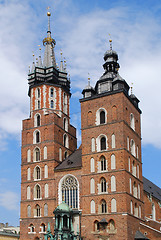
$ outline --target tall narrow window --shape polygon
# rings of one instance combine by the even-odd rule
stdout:
[[[127,137],[127,149],[129,152],[129,137]]]
[[[52,87],[50,90],[50,97],[53,97],[54,95],[54,91]]]
[[[100,124],[104,124],[105,122],[105,112],[102,110],[100,113]]]
[[[95,182],[93,178],[90,180],[90,192],[91,194],[95,193]]]
[[[36,125],[37,127],[40,126],[40,117],[39,113],[36,117]]]
[[[111,169],[116,169],[116,164],[115,155],[113,153],[111,156]]]
[[[131,112],[130,117],[130,126],[134,131],[135,129],[135,123],[134,116]]]
[[[54,103],[52,99],[50,103],[52,109],[53,107],[54,109]]]
[[[36,108],[40,109],[40,100],[37,101],[37,105],[38,107]]]
[[[107,213],[107,205],[105,200],[102,200],[101,203],[101,213]]]
[[[102,193],[107,191],[107,188],[106,183],[107,185],[105,178],[101,178],[101,191]]]
[[[128,159],[129,173],[131,170],[131,165],[130,156]]]
[[[37,217],[40,217],[41,216],[41,212],[40,207],[37,203],[35,210],[36,215],[35,213],[36,218]]]
[[[47,147],[45,145],[44,150],[44,159],[47,159]]]
[[[106,150],[106,138],[105,137],[101,137],[100,142],[100,144],[101,150]]]
[[[137,187],[136,182],[134,182],[133,187],[133,193],[134,197],[138,198],[137,197]]]
[[[115,176],[112,176],[111,179],[111,192],[116,191],[116,180]]]
[[[132,215],[133,213],[133,202],[131,200],[130,205],[130,211]]]
[[[48,178],[48,166],[46,164],[44,167],[44,178]]]
[[[45,184],[45,198],[48,198],[48,184]]]
[[[39,143],[40,141],[40,134],[39,130],[35,130],[37,131],[34,131],[33,136],[33,143],[36,144],[34,143]]]
[[[116,135],[112,134],[112,148],[115,148],[115,136]]]
[[[139,218],[141,218],[141,206],[139,206]]]
[[[27,170],[27,180],[31,180],[31,176],[30,169],[29,167]]]
[[[94,158],[91,158],[90,162],[91,172],[95,172],[95,165]]]
[[[152,203],[152,218],[155,222],[156,218],[156,214],[155,205],[156,204]]]
[[[106,171],[107,170],[107,166],[105,157],[103,156],[101,156],[101,171]]]
[[[138,208],[136,203],[135,202],[134,209],[134,216],[138,217]]]
[[[27,199],[29,200],[31,196],[30,195],[30,191],[31,193],[30,188],[30,186],[27,186]]]
[[[65,114],[67,114],[67,94],[64,93],[63,104],[63,109]]]
[[[37,88],[37,98],[40,98],[40,90],[41,89]]]
[[[64,146],[64,147],[68,148],[68,137],[65,133],[64,135],[64,140],[63,138]]]
[[[35,229],[33,224],[30,224],[29,228],[30,230],[30,232],[34,233]]]
[[[30,162],[31,160],[31,150],[29,148],[27,151],[27,162]]]
[[[138,184],[138,197],[140,200],[140,184]]]
[[[133,139],[130,141],[131,154],[135,156],[136,156],[135,149],[135,143]]]
[[[62,150],[63,149],[59,148],[59,161],[62,161]]]
[[[41,193],[40,186],[38,185],[36,185],[34,191],[34,198],[36,199],[40,199],[41,197]]]
[[[94,152],[95,152],[95,139],[93,137],[91,140],[91,151]]]
[[[92,200],[90,205],[91,205],[90,209],[91,207],[91,213],[95,213],[95,204],[94,200]]]
[[[64,155],[64,159],[66,159],[68,155],[67,151],[65,151]]]
[[[116,199],[113,198],[111,201],[111,212],[117,212]]]
[[[45,224],[43,222],[41,225],[41,232],[44,233],[45,233]]]
[[[130,177],[129,182],[130,194],[132,194],[132,182]]]
[[[31,206],[29,204],[27,207],[27,217],[31,217]]]
[[[37,166],[34,171],[34,179],[36,180],[40,180],[41,178],[40,172],[40,168],[41,167]]]
[[[68,122],[66,118],[64,118],[63,123],[63,127],[65,131],[68,131]]]
[[[48,205],[46,204],[44,204],[44,216],[48,216]]]
[[[36,161],[40,161],[40,152],[39,148],[35,148],[34,151],[34,159],[35,163]]]

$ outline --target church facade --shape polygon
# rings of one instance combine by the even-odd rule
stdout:
[[[72,223],[74,233],[82,239],[130,240],[135,239],[161,239],[161,189],[142,176],[141,141],[141,137],[139,100],[129,89],[129,85],[119,74],[118,54],[113,50],[111,40],[109,49],[104,53],[104,73],[96,83],[94,88],[90,86],[90,80],[82,92],[83,96],[80,100],[81,108],[81,119],[82,145],[77,149],[76,129],[70,123],[70,80],[65,65],[62,60],[58,69],[54,53],[55,41],[51,36],[50,25],[50,12],[48,12],[49,21],[47,35],[43,42],[45,49],[43,63],[40,55],[35,65],[34,61],[28,76],[30,104],[30,117],[23,121],[22,137],[21,196],[20,240],[34,239],[44,239],[49,223],[53,233],[56,222],[53,212],[62,202],[66,203],[72,211]]]

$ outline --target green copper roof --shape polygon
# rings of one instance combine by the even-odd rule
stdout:
[[[59,205],[56,209],[57,212],[57,210],[61,211],[70,212],[70,209],[68,205],[63,201],[60,205],[59,203]]]

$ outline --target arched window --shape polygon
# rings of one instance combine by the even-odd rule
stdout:
[[[48,198],[48,184],[45,184],[45,198]]]
[[[95,172],[95,163],[94,158],[91,158],[90,162],[91,172]]]
[[[136,156],[135,151],[135,143],[133,139],[132,138],[130,142],[131,154],[134,156]]]
[[[37,98],[40,98],[40,90],[41,89],[37,88]]]
[[[103,135],[100,139],[100,150],[106,150],[106,139]]]
[[[37,204],[35,208],[35,217],[40,217],[41,215],[41,210],[39,205]]]
[[[63,149],[59,148],[59,161],[62,161],[62,150]]]
[[[138,208],[136,203],[135,202],[134,209],[134,216],[138,217]]]
[[[99,231],[99,223],[97,219],[95,222],[94,220],[94,231]]]
[[[65,133],[64,136],[64,140],[63,138],[64,147],[68,148],[68,137]]]
[[[100,124],[104,124],[105,122],[105,111],[103,110],[101,111],[100,112]]]
[[[138,184],[138,197],[140,200],[140,184]]]
[[[67,94],[64,93],[63,98],[63,110],[66,115],[67,113]]]
[[[45,202],[44,207],[44,216],[48,216],[48,206]]]
[[[136,153],[137,151],[136,156],[138,160],[139,158],[139,147],[137,145]]]
[[[95,139],[93,137],[91,140],[91,151],[94,152],[95,152]]]
[[[39,148],[35,148],[34,151],[34,162],[39,161],[40,161],[40,149]]]
[[[27,207],[27,217],[31,217],[31,206],[29,204]]]
[[[27,151],[27,162],[31,162],[31,150],[29,148]]]
[[[67,205],[73,208],[74,209],[78,209],[78,183],[76,179],[73,176],[69,175],[71,176],[67,176],[63,181],[61,185],[62,197],[62,199],[64,199],[65,203],[69,204]]]
[[[68,131],[68,122],[66,118],[64,118],[63,123],[63,127],[65,131]]]
[[[128,159],[129,173],[131,170],[131,165],[130,156]]]
[[[156,214],[155,205],[156,204],[152,203],[152,218],[155,222],[156,218]]]
[[[36,180],[40,180],[41,178],[41,173],[40,168],[41,167],[37,166],[36,167],[34,170],[34,179]]]
[[[136,178],[136,170],[135,161],[133,161],[132,166],[132,173]]]
[[[115,155],[113,153],[111,156],[111,170],[114,169],[116,169],[116,164]]]
[[[133,187],[133,196],[137,198],[137,187],[136,182],[134,182]]]
[[[137,176],[139,179],[139,165],[137,165]]]
[[[105,178],[101,178],[101,191],[102,193],[107,191],[107,188],[106,183],[107,185]]]
[[[132,182],[130,177],[129,182],[130,194],[132,194]]]
[[[115,148],[115,134],[112,134],[112,139],[111,137],[112,141],[112,148]]]
[[[139,206],[139,218],[141,218],[141,206]]]
[[[47,147],[45,145],[44,150],[44,159],[47,159]]]
[[[134,131],[135,129],[135,123],[134,116],[131,112],[130,117],[130,126]]]
[[[28,168],[27,171],[27,180],[31,180],[31,175],[30,168]]]
[[[107,169],[107,162],[104,156],[101,156],[100,162],[101,164],[101,171],[106,171]]]
[[[111,232],[115,231],[116,227],[115,229],[115,223],[113,219],[110,219],[109,224],[109,228],[110,232]]]
[[[90,184],[90,192],[91,194],[95,193],[95,180],[92,178],[91,177]]]
[[[133,213],[133,202],[131,200],[130,205],[130,211],[132,215]]]
[[[111,201],[111,212],[117,212],[116,201],[117,200],[113,198]]]
[[[34,189],[34,198],[36,199],[40,199],[41,197],[41,190],[39,185],[37,184]]]
[[[106,201],[103,199],[101,202],[101,213],[107,213],[107,208]]]
[[[93,199],[90,204],[91,213],[95,213],[95,203]]]
[[[35,229],[33,224],[30,224],[29,228],[30,230],[30,232],[34,233],[35,230],[33,229]]]
[[[40,131],[38,130],[37,129],[34,133],[34,134],[33,138],[34,136],[33,140],[34,145],[35,144],[40,142]]]
[[[40,119],[40,114],[36,114],[35,117],[34,121],[35,119],[34,123],[35,122],[34,126],[35,124],[35,128],[36,127],[40,126],[40,121],[41,117]]]
[[[40,232],[44,233],[45,232],[45,228],[46,228],[44,223],[42,223],[40,227]]]
[[[31,195],[30,191],[31,193],[30,186],[27,186],[27,200],[28,200],[31,198],[30,193]]]
[[[115,176],[111,176],[111,192],[116,191],[116,180]]]
[[[127,149],[129,152],[129,137],[127,137]]]
[[[44,167],[44,178],[48,178],[48,166],[46,164]]]

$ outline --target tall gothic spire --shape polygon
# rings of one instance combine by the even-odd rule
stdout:
[[[55,57],[54,48],[56,44],[56,42],[51,36],[50,23],[50,19],[51,13],[49,12],[47,12],[48,20],[48,26],[47,37],[43,39],[43,44],[45,47],[44,57],[43,66],[46,67],[54,66],[56,69],[56,62]]]

